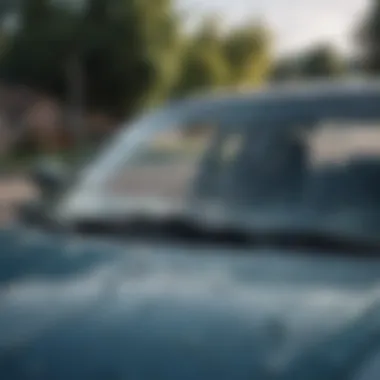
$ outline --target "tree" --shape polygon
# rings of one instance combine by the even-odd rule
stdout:
[[[0,3],[0,52],[2,61],[6,53],[9,45],[10,36],[13,28],[12,27],[16,18],[16,17],[20,10],[20,0],[2,0]]]
[[[182,58],[182,72],[176,89],[176,93],[181,95],[200,91],[207,88],[211,89],[228,84],[228,66],[223,53],[222,38],[218,22],[214,19],[206,18],[201,25],[198,31],[186,41],[186,46]]]
[[[224,42],[224,52],[229,66],[230,76],[230,83],[236,85],[258,85],[267,80],[270,73],[271,67],[271,38],[267,29],[263,26],[257,23],[244,25],[228,34]]]
[[[174,12],[173,1],[169,0],[140,0],[136,22],[141,28],[147,59],[150,63],[153,69],[153,73],[152,84],[146,97],[146,104],[157,103],[168,97],[179,80],[181,73],[181,59],[185,45],[185,37],[181,27],[181,20],[178,13]]]
[[[172,85],[175,61],[178,31],[170,0],[157,0],[154,4],[146,0],[88,0],[86,8],[82,10],[49,0],[25,0],[21,9],[20,27],[14,38],[3,65],[3,76],[16,82],[26,84],[64,99],[68,94],[67,79],[68,65],[79,67],[79,62],[84,75],[84,91],[86,95],[86,108],[101,110],[119,117],[128,116],[148,99],[163,97]]]
[[[358,42],[359,50],[362,57],[362,65],[365,70],[370,73],[380,73],[380,0],[372,0],[371,6],[363,22],[360,26],[355,37]]]
[[[61,96],[64,91],[64,63],[63,56],[70,37],[76,15],[65,9],[60,9],[53,6],[49,0],[24,0],[20,9],[19,28],[9,43],[9,48],[2,64],[3,78],[9,81],[25,85]]]
[[[324,44],[320,44],[310,48],[309,50],[303,51],[288,57],[282,58],[276,62],[271,73],[272,80],[279,81],[294,79],[298,80],[308,78],[335,77],[343,74],[347,71],[347,66],[344,60],[334,48],[329,45]]]
[[[344,62],[342,58],[334,48],[329,45],[325,44],[321,44],[311,48],[310,50],[303,54],[300,60],[299,70],[302,77],[328,77],[341,75],[344,71]]]

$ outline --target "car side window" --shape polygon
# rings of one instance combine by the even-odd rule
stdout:
[[[365,210],[380,206],[380,129],[378,123],[334,121],[322,123],[308,136],[310,176],[310,180],[305,191],[311,204],[318,204],[319,207],[323,205],[330,210],[346,209]]]

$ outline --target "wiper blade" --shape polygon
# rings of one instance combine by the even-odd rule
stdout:
[[[169,240],[183,242],[216,243],[226,245],[251,245],[252,235],[238,228],[226,227],[221,228],[202,223],[192,218],[185,216],[170,217],[151,218],[149,217],[134,217],[123,220],[118,220],[112,219],[108,220],[103,218],[98,220],[94,219],[88,220],[76,221],[74,230],[78,233],[85,234],[104,235],[125,238],[135,238]]]
[[[358,238],[357,236],[338,234],[334,232],[330,232],[314,230],[307,231],[297,230],[287,231],[275,230],[262,233],[256,234],[254,240],[257,245],[266,246],[279,247],[296,251],[301,250],[316,251],[321,254],[324,252],[329,253],[341,253],[345,255],[371,254],[380,255],[380,242],[363,238]]]
[[[107,219],[96,219],[77,221],[74,229],[77,233],[113,236],[118,238],[157,239],[165,241],[172,241],[208,244],[214,244],[237,247],[259,247],[289,249],[293,251],[311,251],[319,253],[340,253],[346,255],[371,254],[380,255],[380,242],[366,239],[360,239],[355,236],[339,235],[335,233],[315,230],[310,231],[270,229],[266,231],[246,228],[239,226],[222,226],[209,223],[203,223],[196,219],[181,215],[163,218],[135,217],[123,220]]]

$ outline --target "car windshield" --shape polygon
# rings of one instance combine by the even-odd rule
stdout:
[[[272,110],[261,102],[236,101],[228,103],[209,102],[166,107],[141,118],[122,129],[96,160],[81,173],[80,180],[59,203],[59,214],[68,218],[77,218],[107,215],[122,216],[133,214],[190,213],[204,219],[247,225],[253,228],[311,229],[377,237],[380,229],[380,112],[378,120],[349,112],[312,114],[309,118],[301,101],[292,104],[292,112],[284,111],[284,106]]]

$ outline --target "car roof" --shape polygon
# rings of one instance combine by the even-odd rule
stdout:
[[[210,99],[219,100],[248,99],[257,100],[262,99],[269,100],[274,99],[278,100],[282,98],[297,100],[301,98],[310,100],[326,96],[343,96],[347,97],[351,96],[363,95],[361,96],[376,94],[380,95],[380,78],[367,78],[365,79],[359,78],[357,79],[343,79],[339,80],[335,79],[329,80],[301,81],[287,82],[275,84],[269,84],[260,88],[233,90],[224,89],[195,96],[189,99],[198,100],[205,100]]]
[[[193,110],[198,110],[202,112],[207,109],[214,113],[227,112],[237,106],[244,106],[260,112],[259,118],[286,118],[295,120],[300,117],[321,118],[343,118],[348,117],[362,119],[380,118],[380,79],[365,79],[347,80],[339,80],[274,84],[256,90],[232,91],[225,91],[218,93],[211,92],[200,96],[192,96],[181,103]]]

